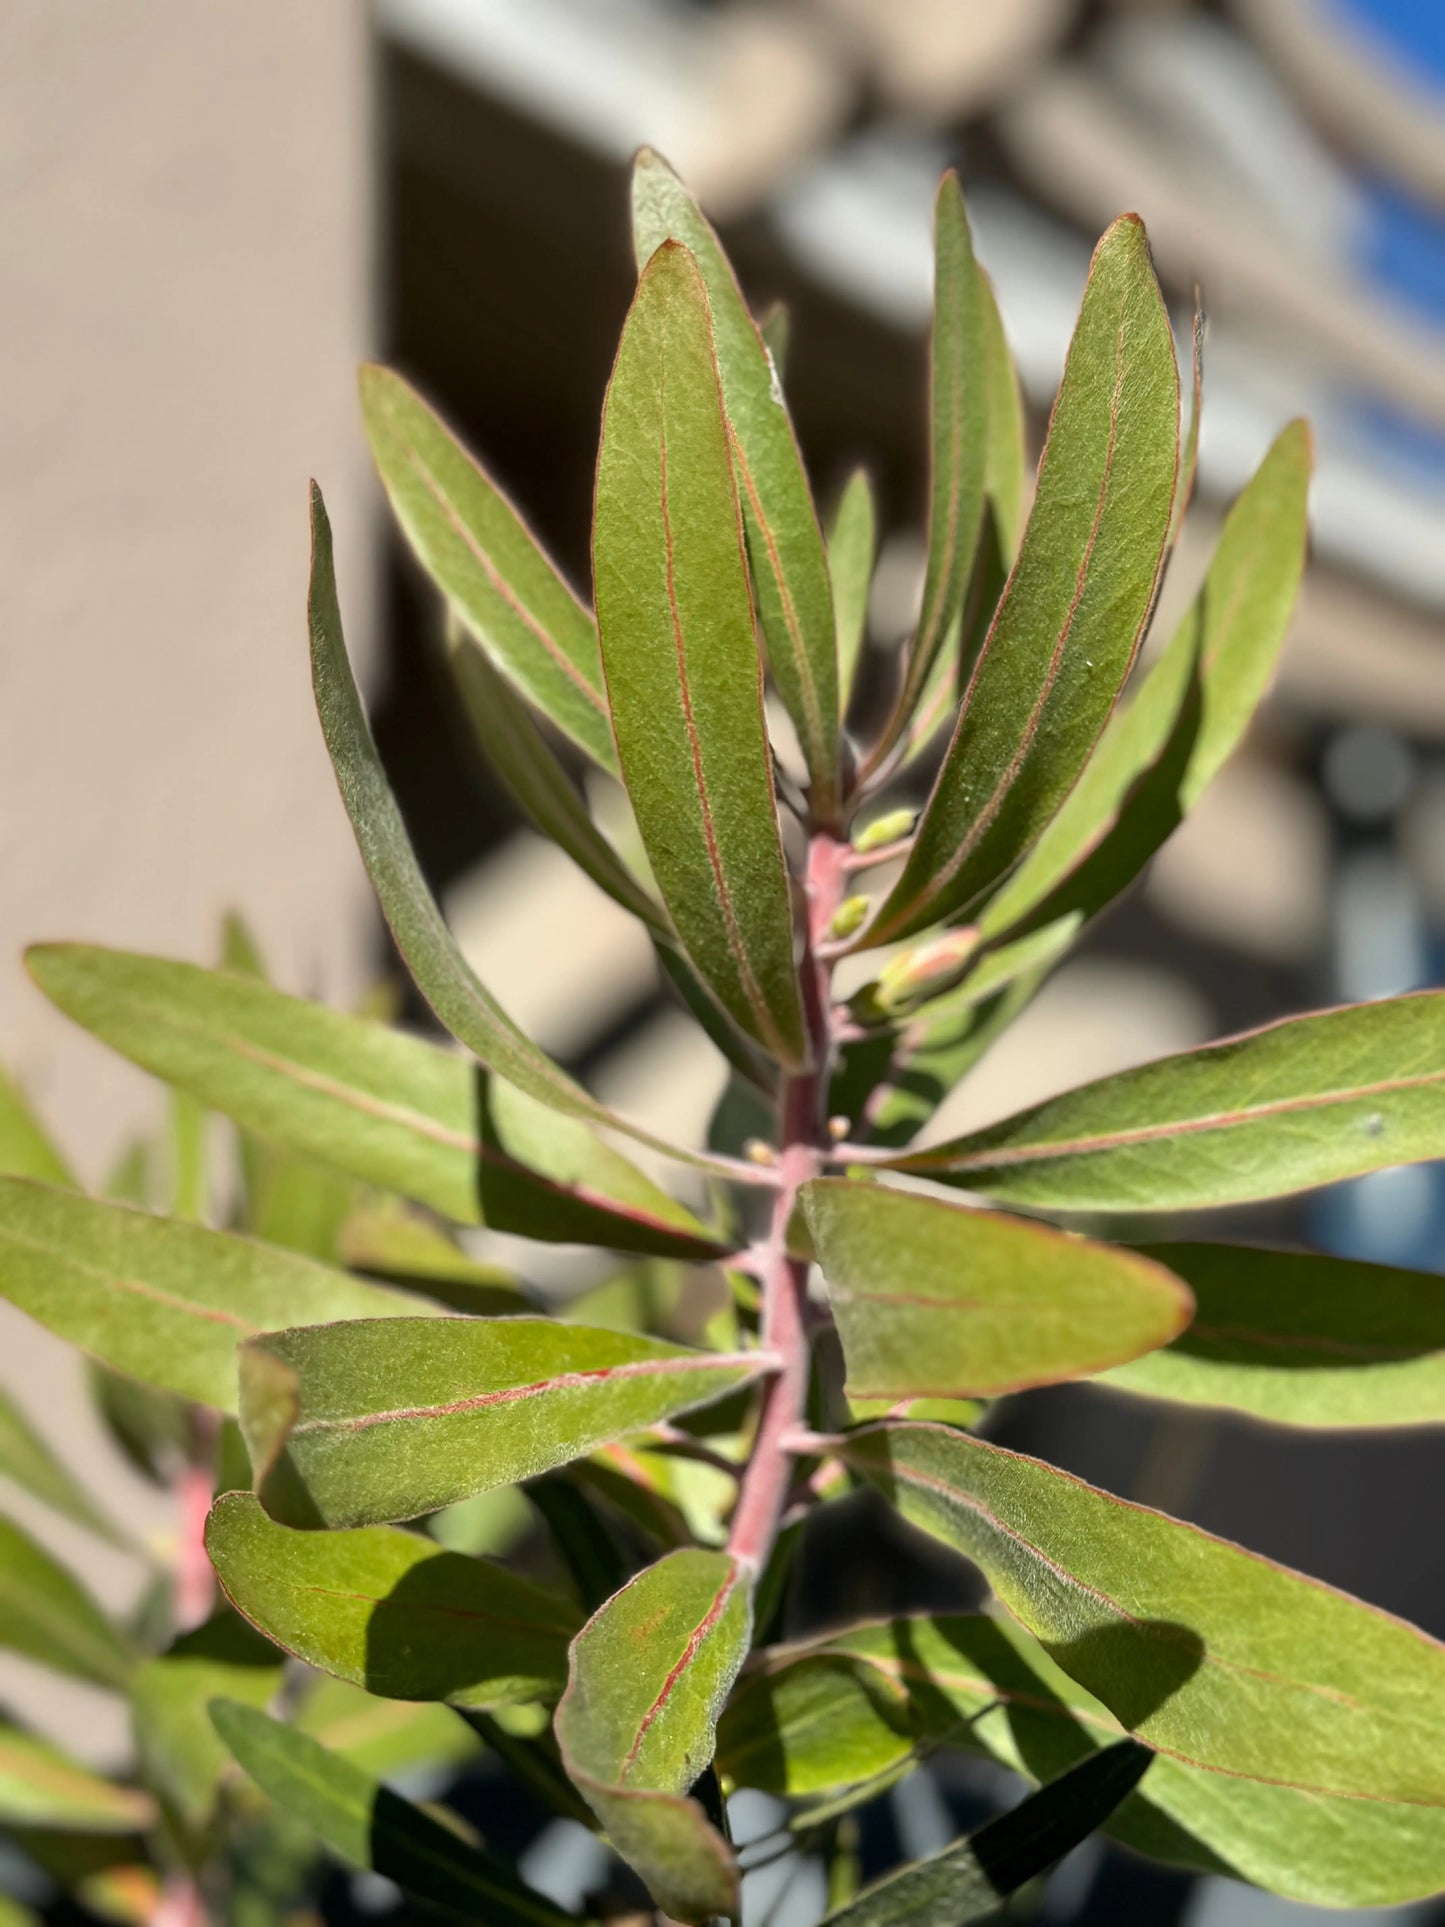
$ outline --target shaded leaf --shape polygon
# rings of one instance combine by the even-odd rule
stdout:
[[[580,1621],[569,1604],[497,1565],[446,1551],[417,1534],[383,1526],[321,1533],[291,1530],[270,1520],[252,1494],[233,1492],[218,1498],[206,1526],[206,1547],[231,1605],[278,1646],[319,1670],[386,1698],[414,1701],[446,1700],[481,1707],[554,1699],[565,1683],[567,1646]]]
[[[395,514],[411,546],[479,651],[484,651],[534,704],[605,769],[616,768],[594,622],[541,549],[509,500],[401,376],[381,367],[366,367],[361,376],[363,415],[374,458]]]
[[[0,1475],[10,1480],[59,1513],[114,1544],[124,1546],[130,1544],[124,1532],[110,1521],[30,1422],[9,1394],[0,1388]]]
[[[908,1866],[865,1891],[853,1904],[828,1918],[832,1927],[893,1927],[905,1920],[917,1927],[952,1927],[996,1917],[1006,1897],[1054,1864],[1093,1833],[1141,1780],[1153,1757],[1149,1750],[1126,1738],[1089,1757],[1003,1815],[941,1853]]]
[[[833,822],[838,806],[839,709],[834,616],[826,556],[809,487],[776,369],[749,312],[716,235],[687,190],[659,155],[644,147],[635,160],[632,195],[634,243],[640,272],[667,240],[681,243],[695,258],[705,286],[757,600],[773,678],[796,729],[811,776],[813,813],[822,824]]]
[[[229,1755],[212,1726],[208,1710],[210,1701],[220,1696],[263,1709],[282,1685],[283,1657],[233,1614],[224,1613],[176,1640],[166,1654],[146,1661],[137,1671],[131,1685],[132,1722],[142,1776],[188,1829],[200,1829],[211,1817]]]
[[[1325,1256],[1218,1244],[1172,1244],[1145,1248],[1146,1254],[1184,1278],[1197,1298],[1196,1321],[1164,1350],[1105,1373],[1102,1383],[1148,1396],[1232,1408],[1278,1423],[1313,1426],[1394,1426],[1445,1422],[1445,1285],[1438,1276]]]
[[[978,919],[982,936],[992,938],[1024,924],[1034,925],[1072,909],[1091,916],[1135,877],[1195,803],[1242,737],[1271,680],[1292,611],[1305,558],[1306,518],[1312,454],[1309,428],[1297,420],[1282,431],[1228,516],[1204,583],[1186,615],[1129,705],[1114,715],[1074,789],[1027,857]]]
[[[291,1253],[244,1238],[21,1180],[0,1179],[0,1293],[60,1337],[141,1382],[229,1412],[236,1407],[236,1346],[241,1340],[300,1316],[366,1319],[422,1310],[417,1301]]]
[[[1445,993],[1428,992],[1292,1018],[1204,1048],[1157,1061],[1067,1092],[981,1131],[899,1158],[896,1166],[1010,1202],[1066,1210],[1163,1210],[1205,1207],[1286,1194],[1380,1169],[1445,1156]]]
[[[1137,216],[1115,222],[1098,246],[1043,454],[1036,498],[1015,567],[965,691],[958,723],[902,875],[865,936],[865,943],[892,942],[962,909],[999,881],[1043,831],[1082,770],[1132,664],[1152,604],[1170,522],[1178,455],[1178,380],[1170,328]]]
[[[14,1522],[0,1515],[0,1646],[57,1671],[105,1687],[124,1687],[134,1668],[134,1654],[91,1595],[57,1560]]]
[[[720,1354],[538,1318],[436,1321],[399,1318],[376,1324],[336,1324],[271,1333],[244,1346],[241,1356],[241,1417],[260,1492],[272,1516],[297,1525],[357,1525],[411,1518],[480,1491],[526,1479],[619,1437],[724,1395],[768,1366],[766,1353]]]
[[[0,1174],[37,1180],[58,1186],[74,1187],[76,1181],[65,1158],[48,1133],[20,1086],[0,1068]]]
[[[1056,1662],[1147,1743],[1187,1763],[1313,1793],[1445,1807],[1445,1763],[1437,1743],[1445,1702],[1445,1648],[1419,1631],[1344,1594],[1159,1513],[1125,1502],[1039,1462],[935,1425],[885,1424],[849,1436],[841,1448],[845,1462],[877,1484],[909,1519],[978,1563],[1006,1608],[1040,1639]]]
[[[853,685],[866,634],[868,604],[877,545],[877,509],[867,471],[860,468],[852,472],[840,496],[828,535],[827,556],[835,614],[839,684],[844,702]]]
[[[252,1708],[219,1699],[210,1708],[215,1729],[245,1772],[285,1811],[310,1828],[345,1864],[383,1874],[415,1900],[452,1918],[497,1927],[558,1927],[573,1920],[524,1885],[504,1862],[465,1841],[460,1834],[386,1788],[361,1766],[328,1750],[312,1738]]]
[[[533,1302],[523,1284],[506,1268],[471,1258],[442,1228],[420,1212],[393,1198],[373,1198],[353,1207],[338,1230],[337,1244],[346,1265],[387,1279],[440,1301],[452,1310],[471,1315],[495,1316],[531,1309]]]
[[[706,294],[696,262],[685,248],[669,243],[647,265],[625,324],[604,410],[594,533],[594,570],[602,653],[623,775],[657,885],[689,957],[731,1017],[787,1064],[805,1056],[788,883],[779,833],[750,593]]]
[[[113,1048],[269,1141],[414,1199],[458,1220],[541,1238],[685,1252],[715,1249],[692,1217],[577,1119],[564,1118],[449,1051],[388,1027],[285,995],[263,984],[182,963],[86,946],[52,945],[27,952],[30,973],[54,1004]]]
[[[735,1919],[738,1902],[737,1870],[727,1845],[688,1793],[708,1765],[714,1750],[716,1720],[747,1651],[751,1628],[751,1583],[743,1568],[726,1553],[686,1549],[672,1554],[633,1579],[591,1618],[573,1644],[569,1685],[556,1714],[556,1732],[567,1769],[592,1806],[617,1849],[641,1875],[662,1911],[686,1921],[705,1921],[717,1913]]]
[[[80,1765],[58,1748],[8,1722],[0,1721],[0,1823],[10,1827],[34,1827],[104,1833],[127,1833],[149,1827],[155,1819],[155,1803],[145,1791],[116,1784]]]
[[[1089,1374],[1094,1357],[1131,1358],[1167,1342],[1188,1324],[1190,1294],[1166,1269],[1140,1255],[1033,1224],[879,1185],[832,1179],[806,1183],[801,1194],[844,1352],[849,1398],[895,1400],[990,1396]]]

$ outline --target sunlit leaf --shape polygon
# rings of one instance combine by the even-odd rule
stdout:
[[[177,1639],[166,1653],[140,1666],[131,1684],[132,1721],[138,1758],[144,1779],[189,1828],[202,1827],[211,1814],[230,1755],[209,1721],[209,1701],[222,1696],[260,1709],[271,1701],[282,1683],[283,1657],[233,1614],[224,1613]]]
[[[845,701],[853,686],[866,634],[868,603],[877,544],[877,510],[867,471],[860,468],[852,472],[840,496],[828,536],[827,555],[836,621],[839,687]]]
[[[96,1534],[121,1546],[129,1543],[122,1529],[107,1516],[34,1427],[10,1395],[0,1389],[0,1477],[7,1478],[56,1511]]]
[[[712,1758],[718,1714],[745,1656],[751,1630],[751,1583],[742,1568],[727,1553],[689,1550],[674,1553],[634,1578],[595,1614],[573,1644],[570,1683],[557,1712],[556,1731],[568,1771],[593,1807],[616,1848],[642,1876],[664,1913],[698,1923],[718,1914],[736,1918],[738,1876],[729,1848],[688,1793]]]
[[[626,1434],[721,1397],[767,1366],[767,1354],[711,1354],[644,1338],[535,1318],[436,1321],[400,1318],[377,1324],[336,1324],[275,1332],[246,1344],[241,1355],[242,1421],[262,1497],[273,1516],[295,1525],[359,1525],[411,1518],[484,1490],[526,1479]]]
[[[447,1551],[415,1533],[384,1526],[321,1533],[296,1531],[271,1521],[251,1494],[232,1492],[218,1498],[207,1523],[206,1547],[226,1595],[239,1612],[277,1645],[306,1663],[381,1697],[412,1701],[444,1700],[481,1707],[554,1699],[566,1681],[567,1647],[580,1621],[569,1604],[497,1565]]]
[[[1131,1358],[1168,1342],[1189,1321],[1190,1294],[1166,1269],[1135,1254],[1033,1224],[879,1185],[832,1179],[805,1184],[802,1197],[842,1344],[850,1398],[894,1400],[994,1395],[1087,1374],[1093,1357]]]
[[[1066,1210],[1170,1210],[1212,1206],[1286,1194],[1375,1170],[1445,1156],[1445,993],[1421,993],[1294,1018],[1080,1087],[976,1133],[899,1158],[897,1166],[1010,1202]]]
[[[603,658],[624,779],[657,884],[691,961],[735,1020],[781,1059],[796,1065],[805,1054],[793,946],[789,889],[778,827],[748,578],[706,294],[697,264],[685,247],[665,245],[646,267],[627,318],[604,410],[594,540],[596,594]]]
[[[41,1827],[100,1833],[126,1833],[150,1827],[155,1818],[155,1803],[147,1793],[103,1778],[74,1761],[58,1748],[8,1722],[0,1721],[0,1823],[9,1827]],[[0,1927],[6,1920],[0,1911]]]
[[[921,1728],[906,1688],[877,1667],[858,1664],[844,1654],[815,1653],[792,1656],[785,1651],[742,1676],[722,1715],[717,1728],[718,1767],[734,1784],[792,1798],[813,1795],[868,1781],[911,1754]]]
[[[74,1187],[75,1179],[63,1155],[50,1136],[22,1089],[4,1070],[0,1068],[0,1174],[36,1180],[58,1186]]]
[[[91,1595],[55,1558],[11,1520],[0,1515],[0,1648],[20,1654],[58,1672],[105,1687],[124,1687],[133,1670],[136,1656]]]
[[[443,1703],[416,1703],[380,1698],[334,1677],[318,1678],[298,1708],[293,1724],[332,1751],[383,1780],[420,1769],[452,1768],[474,1759],[481,1745],[464,1720]]]

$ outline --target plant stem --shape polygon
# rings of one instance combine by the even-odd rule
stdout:
[[[806,1312],[807,1261],[788,1255],[788,1233],[801,1187],[820,1168],[820,1155],[827,1146],[826,1108],[831,1068],[831,962],[818,951],[845,890],[847,845],[818,832],[810,839],[805,884],[808,905],[800,976],[812,1058],[807,1070],[785,1078],[781,1087],[777,1191],[767,1241],[753,1254],[753,1267],[762,1289],[761,1344],[782,1359],[781,1369],[765,1386],[757,1431],[732,1522],[728,1549],[734,1558],[755,1573],[762,1570],[771,1551],[794,1474],[789,1444],[805,1417],[811,1360]]]

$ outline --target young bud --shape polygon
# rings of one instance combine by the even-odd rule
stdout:
[[[847,898],[840,904],[829,925],[829,936],[835,939],[846,939],[860,928],[868,913],[870,906],[869,899],[862,895],[854,895]]]
[[[914,825],[916,813],[908,809],[901,809],[889,813],[875,820],[857,833],[852,842],[854,852],[864,854],[892,843],[907,835]]]
[[[876,988],[876,999],[881,1008],[894,1013],[946,987],[948,981],[957,976],[976,950],[980,941],[977,927],[968,926],[907,950],[891,960],[882,970]]]

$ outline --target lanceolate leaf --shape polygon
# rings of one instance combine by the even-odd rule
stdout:
[[[741,1567],[725,1553],[689,1550],[674,1553],[636,1577],[597,1612],[573,1644],[569,1685],[557,1712],[556,1731],[568,1771],[593,1807],[617,1850],[639,1871],[664,1914],[701,1923],[718,1914],[736,1918],[739,1882],[728,1847],[687,1793],[712,1758],[717,1716],[746,1654],[751,1630],[751,1584]]]
[[[266,1707],[281,1686],[284,1662],[280,1653],[234,1615],[224,1612],[175,1641],[168,1652],[141,1665],[131,1685],[132,1720],[137,1753],[145,1781],[189,1827],[200,1828],[210,1819],[229,1756],[211,1725],[207,1705],[219,1696],[256,1707]]]
[[[75,1180],[63,1156],[51,1139],[19,1085],[0,1068],[0,1172],[7,1176],[31,1178],[53,1185],[73,1187]]]
[[[793,952],[792,920],[763,711],[762,678],[706,292],[696,262],[684,246],[665,244],[644,271],[624,329],[604,410],[594,533],[594,569],[602,653],[623,775],[657,884],[689,957],[730,1014],[783,1061],[796,1065],[805,1054]]]
[[[1105,1374],[1104,1383],[1149,1396],[1229,1407],[1278,1423],[1330,1427],[1445,1423],[1445,1287],[1438,1276],[1324,1256],[1214,1244],[1180,1244],[1149,1247],[1146,1254],[1184,1278],[1198,1304],[1195,1323],[1166,1349]]]
[[[939,188],[934,212],[935,282],[931,360],[931,498],[927,564],[919,622],[897,706],[900,723],[911,715],[960,607],[979,532],[989,435],[984,306],[958,175],[949,170]]]
[[[871,1780],[910,1755],[922,1728],[905,1687],[879,1668],[858,1663],[842,1653],[784,1654],[742,1676],[718,1723],[718,1766],[735,1785],[791,1797],[823,1794]]]
[[[465,709],[488,762],[541,832],[566,852],[598,887],[665,941],[672,935],[665,913],[598,830],[577,791],[520,698],[482,652],[471,646],[462,635],[448,636],[448,658]]]
[[[565,1684],[568,1646],[579,1620],[569,1604],[494,1564],[441,1549],[418,1534],[384,1526],[323,1533],[295,1531],[270,1521],[253,1495],[233,1492],[218,1498],[206,1527],[206,1547],[222,1586],[236,1610],[285,1651],[320,1670],[383,1697],[413,1701],[443,1700],[479,1708],[557,1698]]]
[[[962,909],[1000,879],[1044,829],[1079,775],[1128,673],[1153,602],[1175,490],[1178,443],[1178,378],[1169,323],[1151,267],[1142,224],[1132,215],[1115,223],[1098,247],[1043,456],[1035,502],[1014,570],[965,692],[958,724],[902,876],[867,933],[866,942],[892,941]]]
[[[40,1323],[105,1364],[153,1386],[229,1412],[236,1409],[236,1347],[244,1338],[302,1316],[368,1319],[424,1310],[415,1300],[276,1247],[21,1180],[0,1179],[0,1293]]]
[[[858,469],[851,474],[839,501],[829,534],[827,554],[835,612],[840,690],[844,701],[852,687],[866,632],[868,603],[877,541],[876,505],[866,471]]]
[[[998,1394],[1087,1374],[1093,1357],[1133,1357],[1169,1342],[1188,1322],[1192,1303],[1186,1289],[1163,1267],[1132,1253],[987,1212],[954,1206],[874,1183],[822,1179],[803,1186],[802,1198],[842,1342],[850,1398],[899,1400]]]
[[[1017,374],[1007,342],[992,283],[983,269],[978,270],[987,407],[986,414],[987,433],[984,478],[985,496],[992,513],[993,531],[1006,571],[1011,570],[1018,553],[1023,524],[1025,483],[1028,466],[1024,412]]]
[[[35,1827],[92,1833],[125,1833],[148,1828],[155,1820],[155,1803],[146,1792],[105,1780],[69,1758],[57,1748],[7,1722],[0,1722],[0,1823],[12,1827]]]
[[[220,1698],[210,1708],[216,1730],[246,1773],[288,1814],[310,1828],[344,1863],[384,1875],[411,1897],[452,1919],[498,1927],[580,1927],[578,1923],[525,1886],[502,1860],[466,1842],[459,1833],[384,1787],[365,1769],[261,1711]]]
[[[453,1053],[386,1026],[284,995],[264,984],[187,964],[83,946],[54,945],[27,952],[29,971],[55,1004],[113,1048],[279,1147],[319,1159],[368,1182],[396,1190],[455,1219],[531,1236],[663,1252],[716,1250],[695,1220],[577,1119],[562,1117]]]
[[[834,617],[827,564],[814,506],[776,369],[748,311],[717,237],[687,190],[658,155],[645,148],[638,154],[633,177],[633,229],[639,272],[668,239],[682,244],[695,258],[705,284],[754,582],[774,680],[797,730],[811,777],[813,812],[824,825],[833,821],[838,805],[838,686]]]
[[[7,1478],[64,1516],[120,1546],[129,1544],[124,1533],[101,1510],[33,1426],[9,1394],[0,1389],[0,1477]]]
[[[898,1166],[1010,1202],[1067,1210],[1160,1210],[1204,1207],[1286,1194],[1377,1169],[1445,1156],[1445,993],[1421,993],[1297,1018],[1081,1087],[978,1133],[898,1159]]]
[[[520,1030],[485,989],[462,955],[424,879],[379,758],[348,661],[341,629],[329,523],[319,490],[313,487],[310,616],[313,677],[318,712],[339,786],[365,864],[397,946],[421,990],[442,1022],[484,1065],[539,1102],[563,1114],[629,1129],[586,1093]]]
[[[405,381],[389,369],[368,366],[361,375],[363,413],[374,458],[394,510],[410,544],[472,640],[470,646],[486,653],[519,689],[604,768],[615,769],[615,753],[605,699],[594,623],[502,492]]]
[[[293,1724],[326,1747],[381,1778],[388,1780],[414,1769],[458,1766],[475,1758],[481,1745],[465,1721],[442,1702],[414,1703],[378,1698],[339,1679],[316,1678],[297,1711]]]
[[[1022,865],[985,909],[978,926],[988,938],[1076,907],[1091,916],[1135,876],[1191,808],[1240,740],[1272,677],[1297,592],[1305,554],[1306,514],[1312,455],[1309,428],[1297,421],[1283,430],[1227,518],[1205,582],[1175,634],[1128,707],[1116,713],[1073,791]]]
[[[1445,1708],[1445,1647],[1396,1618],[1181,1522],[1109,1495],[1041,1463],[938,1425],[885,1424],[848,1436],[841,1449],[847,1463],[880,1486],[906,1517],[979,1563],[1005,1607],[1041,1640],[1057,1663],[1148,1744],[1189,1764],[1314,1793],[1445,1808],[1445,1762],[1437,1741]]]
[[[1153,1760],[1148,1749],[1126,1739],[1090,1756],[1008,1812],[945,1851],[904,1868],[869,1889],[851,1905],[829,1917],[825,1927],[894,1927],[905,1920],[915,1927],[962,1927],[966,1923],[995,1918],[1004,1898],[1051,1867],[1099,1827],[1138,1783]]]
[[[132,1672],[135,1656],[92,1597],[68,1571],[12,1521],[0,1516],[0,1647],[21,1654],[59,1672],[105,1687],[123,1687]]]
[[[359,1525],[411,1518],[479,1492],[534,1476],[613,1440],[720,1397],[766,1368],[768,1355],[704,1353],[630,1334],[563,1325],[545,1318],[491,1320],[390,1320],[373,1325],[340,1323],[271,1333],[246,1345],[241,1356],[242,1422],[262,1498],[273,1516],[297,1525]]]

